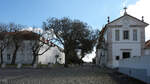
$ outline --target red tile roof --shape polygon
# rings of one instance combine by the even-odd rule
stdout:
[[[26,40],[35,40],[39,38],[39,35],[38,34],[31,31],[20,31],[16,32],[1,32],[0,35],[0,40],[3,40],[6,35],[11,36],[15,36],[13,37],[21,39]]]
[[[16,36],[14,37],[17,38],[24,40],[37,40],[40,36],[38,34],[31,31],[23,30],[25,31],[11,32],[1,32],[0,35],[0,40],[3,40],[6,35],[12,36]],[[59,50],[63,51],[63,49],[57,45],[50,41],[45,39],[43,36],[41,40],[42,41],[47,44],[51,43],[49,44],[53,46],[52,47],[56,46],[57,48],[58,46]]]

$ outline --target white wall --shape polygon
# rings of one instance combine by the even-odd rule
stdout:
[[[122,27],[120,28],[112,28],[112,42],[140,42],[141,40],[141,32],[140,32],[142,28],[137,28],[139,27],[135,28],[132,28],[128,27],[130,28]],[[123,37],[123,32],[124,30],[128,30],[129,32],[129,36],[130,34],[129,39],[130,40],[124,40]],[[120,30],[120,40],[118,41],[115,40],[115,30]],[[133,38],[133,30],[136,29],[137,31],[137,41],[134,41]],[[143,27],[143,29],[144,29],[144,28]]]
[[[149,84],[150,82],[150,56],[141,56],[137,57],[131,58],[119,60],[119,70],[120,72],[130,76],[138,79],[148,83]]]
[[[145,54],[146,56],[150,56],[150,49],[149,48],[145,48],[147,49],[143,49],[145,50]]]
[[[128,51],[126,52],[130,52],[131,57],[136,56],[141,56],[141,45],[140,40],[141,42],[141,35],[140,37],[141,33],[142,32],[140,32],[142,28],[137,28],[139,27],[135,28],[131,28],[125,27],[124,26],[120,28],[112,28],[112,49],[113,63],[113,67],[118,67],[118,61],[116,60],[116,56],[120,56],[120,59],[122,59],[122,53]],[[123,37],[123,32],[124,30],[128,30],[129,32],[129,40],[124,40]],[[119,30],[120,32],[119,41],[116,41],[115,38],[115,30]],[[137,31],[137,41],[134,41],[133,38],[133,30],[136,29]]]
[[[144,69],[150,69],[150,56],[141,56],[137,57],[130,58],[119,60],[119,67],[124,67],[131,68]]]
[[[31,64],[33,59],[31,47],[32,44],[31,41],[26,40],[26,41],[21,42],[21,48],[20,46],[16,54],[16,63]],[[7,47],[3,52],[3,59],[4,63],[6,63],[10,64],[12,60],[12,58],[14,51],[14,44],[12,43],[13,44],[9,44],[11,45]],[[9,60],[7,60],[7,55],[10,54],[11,59]]]
[[[44,55],[39,56],[39,58],[38,62],[41,62],[42,64],[55,63],[56,63],[56,57],[54,56],[58,55],[61,56],[57,59],[57,63],[58,62],[62,64],[66,63],[65,62],[65,55],[62,51],[61,53],[60,50],[55,46],[56,47],[51,47],[48,51],[43,54]],[[43,49],[42,49],[38,52],[41,53],[46,49],[49,47],[46,45],[44,45]],[[60,59],[62,60],[59,60]]]
[[[133,21],[129,19],[131,18],[127,17],[123,17],[125,18],[121,18],[123,19],[113,24],[116,25],[122,25],[122,27],[111,28],[112,30],[112,54],[113,60],[112,58],[113,62],[113,67],[118,67],[118,61],[116,60],[116,56],[120,56],[120,59],[122,59],[122,52],[130,52],[131,57],[137,56],[141,56],[141,31],[145,29],[142,27],[131,27],[128,25],[135,25],[137,24],[135,20],[135,23],[133,19]],[[129,31],[129,38],[128,40],[124,40],[123,37],[123,31],[124,31],[127,30]],[[116,41],[115,38],[115,31],[118,30],[120,31],[119,40],[120,41]],[[135,30],[137,30],[137,41],[134,41],[133,38],[133,30],[137,29]]]
[[[96,52],[96,65],[99,65],[100,63],[100,51],[101,53],[100,49],[97,49]]]
[[[16,55],[16,64],[20,63],[27,64],[31,64],[33,60],[32,50],[31,48],[34,43],[33,42],[35,41],[26,40],[21,43],[21,47],[19,47],[19,48]],[[36,61],[37,59],[36,63],[41,62],[44,64],[50,63],[54,63],[56,62],[55,55],[59,55],[60,56],[57,61],[62,64],[66,63],[65,62],[65,57],[64,53],[60,52],[57,47],[53,47],[51,48],[42,55],[38,57],[37,57]],[[3,59],[4,63],[9,64],[11,63],[13,54],[14,52],[14,45],[13,43],[5,49],[3,53]],[[45,50],[45,48],[46,50],[48,46],[46,45],[44,45],[39,52],[39,54]],[[11,56],[10,55],[11,59],[9,60],[7,59],[7,55],[10,54]],[[59,60],[60,59],[62,60]]]
[[[123,52],[130,52],[131,57],[137,56],[141,56],[141,46],[139,44],[133,43],[128,44],[130,43],[126,44],[112,44],[112,49],[113,63],[114,67],[117,67],[118,65],[118,61],[116,60],[116,56],[120,56],[120,58],[121,60],[123,56],[122,55]],[[125,50],[128,49],[130,50]]]
[[[107,29],[104,34],[105,43],[106,42],[108,41],[107,36]]]

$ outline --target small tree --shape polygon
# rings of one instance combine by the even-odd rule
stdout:
[[[13,52],[11,64],[15,64],[16,60],[16,55],[19,48],[21,47],[23,40],[22,38],[19,38],[18,34],[21,32],[17,32],[13,34],[15,35],[12,36],[12,41],[14,45],[14,51]]]
[[[22,45],[23,40],[24,39],[20,36],[22,32],[21,31],[25,26],[18,24],[10,23],[9,26],[8,31],[12,33],[13,34],[9,34],[11,35],[9,36],[12,43],[13,46],[14,44],[14,51],[13,52],[11,64],[15,64],[16,60],[16,56],[17,52]]]
[[[38,56],[42,55],[46,52],[52,47],[54,47],[53,43],[51,43],[51,40],[47,40],[47,36],[44,34],[47,34],[43,31],[44,32],[40,32],[34,33],[34,31],[32,35],[33,39],[31,43],[31,47],[33,58],[32,65],[36,63],[36,58],[37,60]],[[42,52],[38,52],[41,50],[43,49],[43,51]]]
[[[10,41],[9,42],[9,37],[6,36],[6,34],[8,31],[7,32],[8,26],[7,24],[0,24],[0,54],[1,60],[1,64],[3,64],[3,52],[4,50],[8,45]]]
[[[34,40],[36,41],[32,42],[32,48],[31,46],[33,58],[32,65],[36,63],[36,60],[38,56],[42,55],[49,50],[49,49],[53,46],[49,44],[38,40]],[[39,52],[42,47],[46,47],[43,45],[45,45],[49,46],[45,49],[44,50],[43,52],[39,53]]]
[[[4,49],[8,46],[9,42],[9,40],[7,39],[2,39],[1,37],[0,46],[0,52],[1,60],[1,64],[3,64],[3,53]],[[0,36],[2,34],[1,32]]]

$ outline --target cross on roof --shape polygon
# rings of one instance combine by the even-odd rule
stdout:
[[[142,16],[142,20],[144,23],[144,16]]]
[[[127,11],[127,7],[124,7],[125,12],[123,13],[126,14],[127,14],[126,9]]]

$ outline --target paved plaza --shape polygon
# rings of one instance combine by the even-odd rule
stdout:
[[[0,69],[0,84],[142,84],[144,83],[137,80],[130,78],[121,74],[120,74],[108,69],[102,69],[95,66],[90,65],[88,66],[81,66],[66,68],[62,67],[58,67],[46,69]]]

